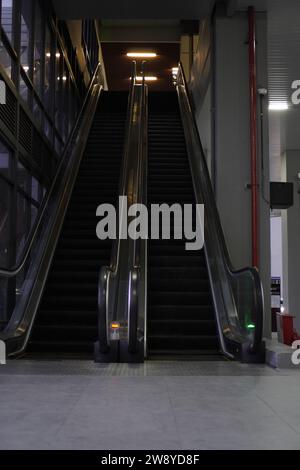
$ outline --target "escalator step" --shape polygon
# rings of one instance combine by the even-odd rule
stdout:
[[[112,243],[108,240],[100,241],[96,236],[96,227],[97,223],[96,210],[100,203],[116,203],[118,195],[119,173],[122,162],[128,94],[123,92],[103,92],[100,97],[98,109],[95,114],[85,150],[58,242],[29,343],[28,349],[30,353],[47,354],[79,354],[85,357],[92,357],[94,345],[98,333],[97,316],[97,291],[99,270],[102,265],[109,265]]]
[[[191,335],[177,334],[175,331],[174,334],[165,335],[161,334],[157,335],[148,334],[148,346],[151,352],[155,349],[164,350],[173,350],[177,352],[181,350],[197,350],[201,349],[210,350],[214,350],[214,351],[218,349],[218,337],[213,335]]]
[[[216,327],[215,323],[213,319],[206,320],[198,319],[193,319],[187,320],[184,318],[180,319],[172,319],[172,333],[179,335],[199,335],[203,334],[216,336]],[[170,320],[164,319],[155,319],[149,321],[150,326],[152,335],[167,335],[170,331]]]
[[[175,289],[170,291],[161,291],[151,290],[151,296],[149,300],[149,305],[168,305],[172,297],[172,302],[175,302],[175,304],[184,306],[187,305],[207,305],[211,299],[209,291],[203,291],[191,292],[189,291],[179,292]]]
[[[210,320],[214,318],[214,312],[212,306],[203,304],[201,305],[187,305],[181,306],[173,304],[166,305],[148,305],[148,313],[149,323],[151,320],[160,319],[168,320],[172,321],[172,319],[177,320],[185,319],[183,320],[186,321],[197,319]],[[151,333],[151,327],[150,330]]]
[[[148,352],[151,356],[206,355],[213,355],[219,352],[219,344],[208,273],[205,258],[203,251],[185,251],[185,240],[161,241],[149,240],[148,247],[148,309],[147,313],[148,323],[147,327],[148,335]],[[176,93],[149,92],[148,149],[148,204],[178,203],[183,204],[194,204],[195,200],[192,180],[184,135]]]

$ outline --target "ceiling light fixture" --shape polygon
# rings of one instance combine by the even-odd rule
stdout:
[[[153,58],[157,56],[157,54],[153,52],[132,52],[125,54],[128,56],[126,57],[139,58]]]
[[[145,81],[156,81],[157,79],[157,77],[155,76],[146,76],[144,77]],[[142,81],[143,79],[143,77],[141,76],[137,76],[136,79],[138,81]]]
[[[288,105],[287,102],[270,102],[269,105],[269,110],[272,111],[283,111],[288,109]]]

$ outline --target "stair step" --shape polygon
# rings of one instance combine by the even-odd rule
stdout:
[[[214,319],[214,313],[213,308],[210,304],[206,305],[187,305],[183,306],[169,303],[168,305],[148,305],[148,320],[151,321],[151,319],[176,319],[180,320],[183,318],[187,321],[196,319],[209,320]]]
[[[78,271],[72,270],[68,271],[64,270],[55,270],[55,272],[51,272],[48,279],[49,285],[51,284],[49,283],[59,282],[67,280],[68,282],[81,283],[83,279],[86,283],[95,282],[96,277],[98,273],[98,269],[90,269],[92,270],[87,270],[83,271],[83,270]]]
[[[185,244],[189,241],[184,239],[180,240],[180,244],[174,244],[173,240],[171,241],[169,246],[163,245],[153,245],[153,240],[150,240],[148,249],[150,256],[185,256],[194,257],[196,252],[200,256],[204,257],[203,251],[199,251],[187,250],[185,248]]]
[[[169,291],[151,291],[151,295],[149,299],[149,305],[169,305],[171,301],[182,306],[182,310],[184,310],[184,306],[195,305],[207,305],[211,301],[211,297],[209,292],[195,292],[191,291],[187,292],[179,292],[175,290]]]
[[[100,268],[103,264],[106,265],[110,260],[110,254],[106,255],[108,257],[104,258],[104,257],[96,259],[84,259],[86,258],[80,259],[81,258],[77,259],[67,257],[65,258],[58,258],[54,260],[54,264],[53,265],[59,269],[64,268],[68,268],[70,269],[76,267],[77,264],[79,270],[80,269],[90,269],[91,267]]]
[[[203,280],[204,279],[195,279],[189,274],[188,278],[171,278],[152,277],[150,273],[148,280],[151,292],[168,290],[175,289],[179,292],[196,292],[194,291],[209,293],[210,291],[210,287],[208,278]]]
[[[205,258],[204,251],[185,251],[185,240],[159,241],[150,240],[148,247],[148,308],[147,313],[148,349],[150,353],[164,356],[169,355],[213,354],[218,353],[219,348],[216,325]],[[195,204],[195,199],[192,180],[184,135],[176,93],[162,94],[149,92],[148,147],[148,205],[155,203],[159,204],[166,203]]]
[[[57,249],[78,249],[76,248],[83,249],[81,248],[96,249],[94,250],[101,248],[101,249],[110,250],[112,243],[112,241],[108,239],[106,240],[102,240],[100,241],[96,236],[95,239],[88,239],[88,240],[84,238],[80,239],[71,238],[60,238],[58,245],[57,244]]]
[[[71,283],[71,280],[67,278],[64,283],[58,283],[56,279],[51,282],[49,281],[47,285],[49,295],[57,295],[58,298],[61,295],[76,295],[81,294],[79,295],[85,296],[89,295],[90,296],[97,295],[98,291],[98,284],[96,275],[92,281],[86,282],[83,277],[80,281],[75,282],[74,279]]]
[[[48,341],[64,341],[66,342],[71,341],[76,341],[80,334],[81,341],[89,341],[92,343],[97,340],[97,332],[96,315],[95,318],[95,325],[85,325],[81,324],[75,325],[68,322],[67,324],[51,325],[39,325],[34,328],[33,333],[33,342],[35,338],[39,339],[43,338]]]
[[[92,357],[94,345],[98,335],[98,283],[100,267],[110,264],[111,249],[112,245],[111,240],[100,241],[96,235],[96,226],[99,220],[95,213],[99,204],[106,203],[116,204],[118,199],[119,173],[123,155],[125,123],[128,97],[128,93],[102,92],[95,116],[72,195],[48,277],[29,343],[29,351],[41,354],[77,354],[81,357]]]
[[[148,348],[147,358],[153,360],[168,360],[166,359],[175,360],[173,359],[180,360],[184,359],[191,361],[199,361],[200,358],[205,361],[218,361],[222,360],[221,353],[219,349],[208,349],[210,350],[202,349],[190,349],[186,350],[182,349],[181,350],[171,349],[170,350],[166,349],[162,350],[158,349],[154,349]]]
[[[45,308],[41,310],[41,313],[39,325],[44,326],[51,324],[55,324],[60,325],[60,324],[81,325],[84,320],[84,324],[90,326],[91,324],[94,328],[97,323],[98,318],[97,311],[71,310],[59,310],[61,309],[48,310]]]
[[[149,333],[148,338],[148,346],[150,351],[154,349],[162,350],[173,350],[177,351],[184,350],[197,350],[201,349],[210,350],[218,350],[218,340],[217,336],[213,335],[181,335],[177,334],[171,335],[163,334],[151,336]]]
[[[208,275],[206,266],[203,262],[203,264],[194,266],[186,266],[176,267],[176,270],[172,267],[165,266],[161,267],[151,266],[149,269],[149,280],[153,279],[164,280],[164,279],[171,280],[189,278],[196,280],[203,279],[207,279]]]
[[[216,336],[216,325],[214,319],[207,320],[197,319],[198,320],[193,319],[187,320],[183,317],[182,319],[157,319],[149,320],[148,325],[148,329],[150,326],[151,335],[170,335],[170,330],[174,336],[174,334],[181,335],[199,335]]]
[[[172,256],[151,256],[149,262],[149,267],[169,267],[174,266],[178,267],[193,266],[202,266],[202,256],[190,256],[185,254],[181,256],[180,255]]]
[[[65,249],[61,249],[61,248],[57,250],[57,256],[61,259],[63,260],[74,259],[75,256],[78,261],[81,260],[85,261],[84,260],[92,258],[97,258],[99,264],[100,260],[106,259],[107,253],[107,248],[100,249],[100,248],[96,249],[80,248],[75,249],[73,248]],[[101,242],[99,239],[98,241],[101,246]]]
[[[87,353],[87,357],[93,359],[94,345],[92,341],[75,340],[77,341],[50,341],[45,339],[41,340],[35,339],[29,343],[27,350],[28,352],[41,353],[45,353],[49,355],[56,353],[55,357],[57,358],[57,354],[64,354],[68,353],[73,354],[78,354],[82,357],[83,353],[85,358]]]
[[[46,305],[48,309],[57,308],[71,310],[81,310],[83,309],[88,310],[97,311],[97,296],[93,295],[86,295],[83,297],[80,290],[74,291],[72,294],[68,295],[64,293],[60,295],[58,295],[49,290],[47,293],[47,298],[43,298],[41,303],[42,309]]]

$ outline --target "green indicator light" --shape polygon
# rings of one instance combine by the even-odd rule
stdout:
[[[247,326],[248,329],[254,329],[255,327],[256,326],[252,323],[249,323]]]

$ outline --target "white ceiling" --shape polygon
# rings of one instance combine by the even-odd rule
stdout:
[[[269,97],[270,101],[280,101],[288,103],[289,107],[288,111],[276,112],[274,111],[270,112],[270,144],[271,170],[273,179],[279,179],[280,175],[281,154],[287,149],[300,149],[300,106],[293,106],[291,102],[291,96],[292,92],[291,85],[294,80],[300,80],[300,61],[299,57],[300,47],[300,2],[296,0],[284,0],[286,1],[273,0],[269,15],[269,28],[268,32],[269,42],[268,60],[269,78]]]
[[[235,2],[237,8],[247,8],[250,3],[260,10],[267,10],[268,14],[268,69],[269,75],[268,96],[270,102],[277,102],[288,103],[289,108],[285,111],[269,111],[270,148],[270,167],[272,180],[279,180],[281,176],[281,157],[286,149],[300,149],[300,106],[294,106],[291,102],[291,96],[292,92],[291,85],[294,80],[300,80],[300,0],[259,0],[250,2],[246,0],[239,0]]]

